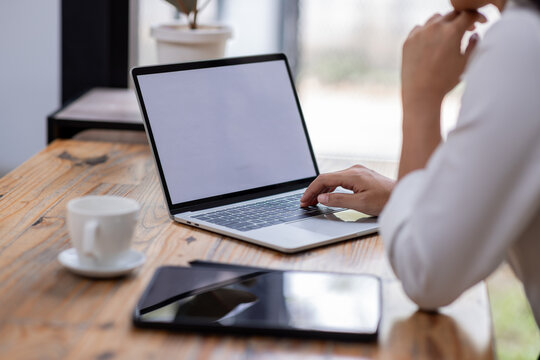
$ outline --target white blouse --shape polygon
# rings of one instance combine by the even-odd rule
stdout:
[[[422,308],[433,309],[450,303],[467,289],[484,279],[499,266],[504,259],[508,260],[523,283],[537,323],[540,324],[540,11],[509,4],[498,21],[488,32],[476,50],[465,74],[466,87],[457,126],[437,149],[424,169],[411,172],[399,182],[379,219],[382,235],[390,261],[408,296]]]

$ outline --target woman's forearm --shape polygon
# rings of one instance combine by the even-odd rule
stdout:
[[[436,99],[421,99],[417,100],[403,98],[403,135],[401,155],[398,177],[400,179],[412,171],[423,168],[435,149],[441,143],[440,113],[442,100]]]

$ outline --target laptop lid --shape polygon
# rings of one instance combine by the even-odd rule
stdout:
[[[298,189],[307,186],[319,173],[305,123],[286,58],[283,54],[266,55],[134,68],[132,73],[149,140],[156,162],[163,190],[170,210],[172,214],[203,209]]]

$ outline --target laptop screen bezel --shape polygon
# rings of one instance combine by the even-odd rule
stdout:
[[[189,211],[195,211],[239,202],[301,189],[306,187],[319,175],[319,171],[301,107],[288,62],[284,53],[219,59],[184,63],[148,66],[136,67],[131,70],[139,105],[147,135],[154,157],[164,195],[171,215],[177,214]],[[260,187],[179,203],[172,203],[168,186],[158,152],[139,83],[138,76],[198,69],[264,62],[283,61],[285,65],[293,92],[313,165],[316,176]]]

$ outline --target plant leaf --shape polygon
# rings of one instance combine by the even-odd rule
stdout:
[[[188,15],[191,13],[196,11],[197,7],[197,0],[164,0],[171,4],[180,12],[186,14],[184,15]]]
[[[181,11],[178,8],[178,1],[176,0],[164,0],[173,6],[179,11]]]

